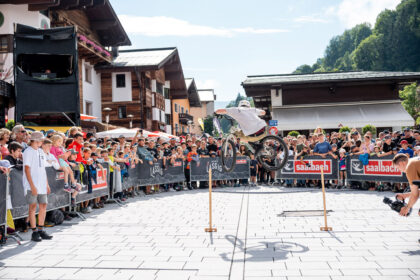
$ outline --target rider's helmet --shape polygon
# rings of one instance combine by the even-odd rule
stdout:
[[[250,102],[247,100],[241,100],[239,103],[239,107],[245,107],[250,108],[251,106]]]

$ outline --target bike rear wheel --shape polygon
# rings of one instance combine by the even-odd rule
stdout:
[[[285,142],[280,137],[276,136],[271,136],[271,135],[262,139],[260,144],[260,148],[256,151],[255,156],[257,160],[263,167],[265,169],[269,171],[275,171],[279,170],[284,167],[288,159],[288,152],[289,154],[288,148]]]
[[[225,172],[231,172],[234,168],[236,164],[236,147],[235,143],[231,140],[226,139],[223,143],[221,153],[222,166]]]

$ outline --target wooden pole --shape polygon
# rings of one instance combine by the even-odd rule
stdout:
[[[325,189],[324,176],[324,170],[322,166],[321,167],[321,181],[322,185],[323,201],[324,213],[324,217],[325,227],[321,227],[320,230],[323,231],[332,231],[332,228],[327,226],[327,218],[326,201]]]
[[[205,232],[217,232],[217,228],[213,228],[212,225],[212,170],[210,167],[209,172],[209,228],[205,228]]]

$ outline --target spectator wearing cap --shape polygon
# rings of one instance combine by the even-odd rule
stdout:
[[[383,153],[378,155],[380,157],[395,154],[397,150],[397,146],[395,142],[391,140],[393,139],[392,138],[390,134],[387,135],[386,134],[383,140],[382,149]]]
[[[413,136],[412,138],[412,133],[411,129],[407,127],[407,128],[404,129],[404,136],[405,137],[401,138],[400,145],[402,145],[401,142],[405,140],[406,142],[407,140],[408,147],[412,148],[415,144],[416,140]]]
[[[329,154],[332,149],[331,145],[327,142],[326,143],[324,134],[320,133],[319,135],[318,133],[318,138],[319,142],[315,145],[315,147],[312,154],[320,156],[324,158]]]
[[[55,132],[55,130],[53,129],[49,129],[51,130],[47,130],[45,134],[46,139],[47,138],[51,138]]]
[[[410,158],[412,158],[414,154],[414,152],[409,146],[408,141],[404,139],[400,142],[401,146],[401,148],[398,153],[405,154]]]
[[[155,160],[156,162],[156,160],[150,152],[148,151],[146,146],[145,145],[145,139],[144,137],[140,137],[138,141],[137,151],[137,155],[140,160],[149,162],[150,165],[152,165]]]
[[[155,147],[155,142],[151,140],[148,142],[147,149],[150,153],[155,159],[158,159],[158,155],[157,150]]]
[[[47,204],[47,194],[49,194],[51,190],[48,182],[45,167],[45,156],[39,151],[44,137],[41,132],[36,131],[32,133],[30,140],[30,145],[23,154],[23,163],[24,167],[23,180],[23,184],[24,190],[29,207],[29,211],[28,215],[31,229],[32,229],[32,234],[31,241],[39,242],[45,239],[47,240],[53,238],[44,231],[44,226]],[[37,203],[39,207],[38,222],[38,229],[36,225],[36,215]]]
[[[176,151],[176,140],[175,138],[171,138],[170,141],[169,149],[173,150],[174,148]]]

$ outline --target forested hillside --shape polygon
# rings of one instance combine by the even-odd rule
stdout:
[[[318,59],[312,66],[307,64],[301,65],[293,73],[303,73],[326,72],[358,70],[389,71],[420,71],[420,0],[402,0],[395,10],[385,10],[379,14],[374,27],[366,23],[358,25],[338,36],[332,38],[325,51],[324,57]]]

